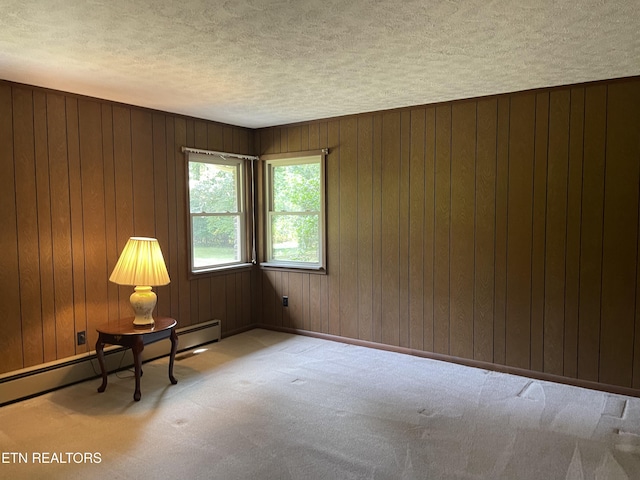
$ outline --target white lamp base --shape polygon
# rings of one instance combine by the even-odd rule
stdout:
[[[130,297],[130,302],[135,314],[133,325],[141,327],[150,327],[154,325],[154,320],[152,316],[157,300],[157,296],[152,290],[152,286],[136,286]]]

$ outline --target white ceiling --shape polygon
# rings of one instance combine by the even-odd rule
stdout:
[[[0,78],[254,128],[462,98],[640,74],[640,0],[0,0]]]

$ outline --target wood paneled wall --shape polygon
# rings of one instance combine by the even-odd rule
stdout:
[[[0,81],[0,279],[2,331],[0,338],[0,374],[92,350],[96,324],[129,314],[129,288],[108,283],[108,276],[127,238],[133,234],[158,237],[173,281],[158,289],[158,314],[175,316],[182,327],[219,317],[225,334],[256,324],[290,327],[623,387],[640,388],[640,270],[639,266],[640,114],[640,79],[635,78],[366,114],[253,131],[175,115]],[[188,277],[186,199],[183,145],[252,154],[289,152],[330,147],[327,163],[327,275],[258,269],[196,279]],[[82,329],[88,332],[88,345],[76,347],[75,334]],[[281,295],[289,295],[289,307],[282,308]]]
[[[640,389],[640,270],[639,265],[640,79],[635,78],[368,114],[260,130],[256,134],[257,153],[264,154],[330,147],[327,165],[328,275],[262,270],[254,282],[255,322],[307,330],[618,386]],[[281,295],[289,296],[289,308],[282,308]]]
[[[188,277],[186,186],[183,146],[252,154],[254,146],[253,131],[200,120],[0,81],[0,288],[1,295],[0,374],[93,350],[96,340],[95,325],[131,314],[128,299],[132,289],[108,283],[108,277],[128,237],[133,235],[158,237],[171,277],[170,285],[156,288],[158,295],[157,314],[174,316],[182,327],[215,318],[222,320],[223,333],[251,324],[250,295],[251,275],[249,271],[193,280]],[[87,345],[76,347],[76,331],[87,331]]]

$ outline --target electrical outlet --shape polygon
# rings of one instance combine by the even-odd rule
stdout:
[[[84,345],[86,342],[86,332],[84,331],[79,331],[81,332],[77,332],[77,345]]]
[[[288,296],[283,296],[282,299],[282,304],[284,307],[288,307]]]

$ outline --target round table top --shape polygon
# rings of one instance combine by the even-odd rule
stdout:
[[[115,320],[107,324],[102,324],[95,328],[100,333],[112,335],[135,335],[146,334],[170,329],[176,326],[178,322],[174,319],[169,317],[160,317],[154,318],[154,326],[134,326],[133,321],[135,317],[128,317]]]

